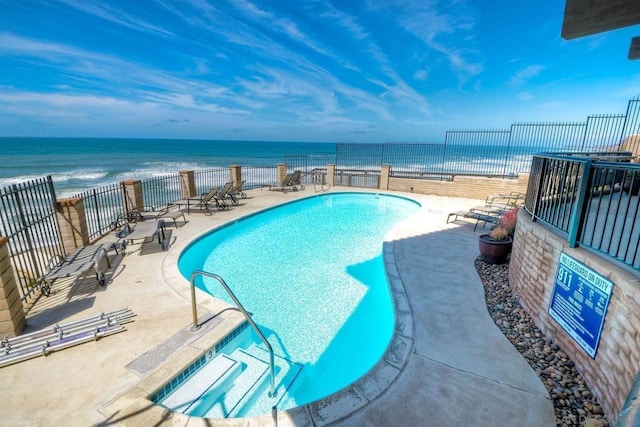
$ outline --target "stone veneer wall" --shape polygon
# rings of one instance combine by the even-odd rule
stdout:
[[[600,401],[609,421],[615,422],[623,406],[640,368],[640,285],[638,277],[607,260],[585,249],[568,247],[566,241],[545,226],[532,221],[530,213],[520,209],[509,270],[509,278],[513,293],[518,295],[521,304],[541,330],[555,342],[570,358]],[[595,359],[591,358],[564,330],[548,313],[549,306],[554,286],[557,267],[561,251],[566,253],[611,280],[614,286]]]
[[[383,165],[383,173],[381,177],[381,189],[393,191],[412,192],[421,194],[425,194],[449,197],[457,197],[475,199],[485,199],[489,196],[495,194],[504,194],[512,192],[517,192],[526,193],[529,179],[529,174],[519,174],[513,178],[498,178],[475,176],[455,176],[453,181],[422,180],[418,179],[401,178],[390,176],[388,178],[384,176],[385,169]],[[384,184],[388,184],[388,188],[384,188]]]

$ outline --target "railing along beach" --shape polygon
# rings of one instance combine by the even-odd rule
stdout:
[[[524,206],[534,220],[546,224],[567,240],[570,247],[578,246],[589,249],[636,272],[640,271],[640,255],[638,242],[640,238],[640,164],[629,162],[634,159],[630,152],[600,153],[547,153],[534,156],[527,194]]]

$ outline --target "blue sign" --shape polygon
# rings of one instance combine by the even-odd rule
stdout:
[[[581,263],[565,254],[561,253],[552,297],[549,309],[549,313],[578,344],[594,359],[600,338],[601,332],[613,288],[613,282]]]

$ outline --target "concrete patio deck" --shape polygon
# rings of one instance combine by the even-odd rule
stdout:
[[[385,263],[398,315],[396,332],[386,355],[374,369],[357,383],[323,400],[291,411],[278,412],[277,425],[410,426],[555,426],[553,403],[539,378],[491,320],[485,306],[483,288],[473,263],[478,254],[477,236],[483,229],[473,232],[473,224],[461,222],[446,224],[447,213],[479,205],[483,201],[411,194],[401,194],[419,201],[423,207],[417,214],[397,225],[387,236],[384,248]],[[100,288],[91,276],[77,283],[61,280],[55,283],[50,297],[41,297],[27,313],[28,333],[55,324],[123,308],[132,309],[136,316],[124,332],[0,369],[0,391],[1,425],[13,426],[200,425],[273,425],[271,415],[252,419],[218,420],[190,419],[148,404],[141,392],[155,387],[159,378],[169,379],[176,367],[216,340],[240,321],[238,313],[198,291],[200,319],[212,319],[198,333],[189,332],[192,316],[188,281],[180,276],[176,264],[179,253],[192,239],[223,223],[282,202],[314,195],[312,187],[302,191],[285,193],[251,189],[237,207],[208,216],[191,212],[184,226],[168,228],[169,251],[162,251],[157,242],[129,246],[125,257],[116,256],[105,288]]]

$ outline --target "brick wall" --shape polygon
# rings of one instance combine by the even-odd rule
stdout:
[[[513,292],[519,296],[520,303],[531,316],[536,324],[547,336],[551,337],[576,365],[594,394],[599,398],[608,419],[615,421],[627,397],[640,367],[640,284],[637,276],[584,249],[567,247],[567,242],[543,226],[531,220],[530,215],[522,208],[519,213],[509,271],[509,279]],[[591,358],[548,314],[559,257],[562,251],[611,280],[614,286],[595,359]]]
[[[391,177],[388,180],[388,188],[380,188],[394,191],[411,192],[449,197],[457,197],[475,199],[485,199],[489,195],[514,192],[519,192],[526,193],[529,179],[529,174],[519,174],[518,176],[510,179],[475,176],[455,176],[453,181],[445,181],[425,180]],[[386,181],[381,178],[381,184]]]

